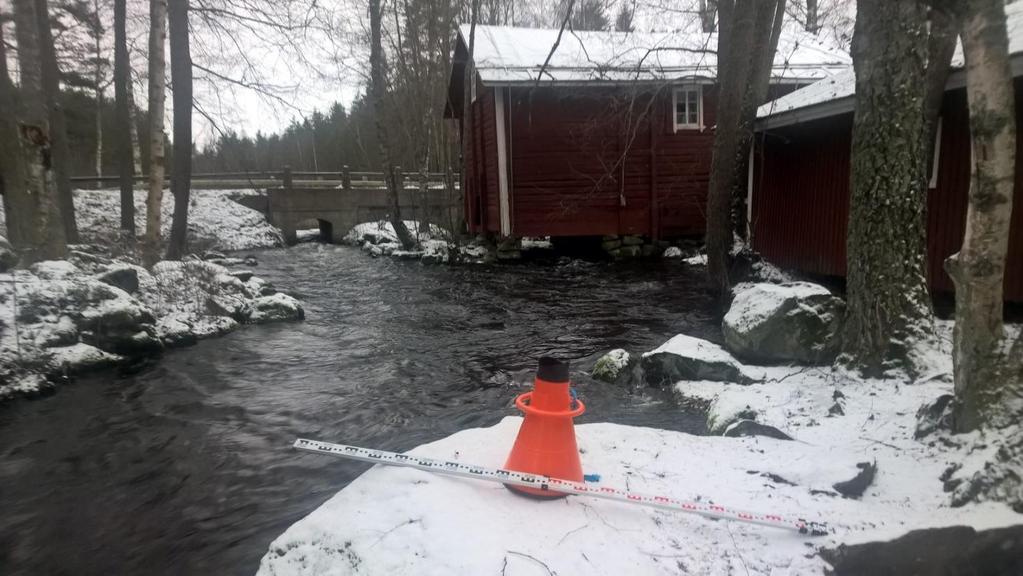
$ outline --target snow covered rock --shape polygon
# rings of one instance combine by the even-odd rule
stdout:
[[[604,355],[597,360],[591,372],[591,376],[595,379],[607,382],[615,382],[623,372],[630,362],[630,355],[625,349],[614,349]]]
[[[304,309],[296,299],[283,293],[278,293],[257,298],[252,302],[251,322],[262,323],[276,321],[304,320]]]
[[[834,360],[840,344],[839,335],[844,317],[844,301],[832,295],[825,287],[805,282],[794,282],[779,285],[763,283],[753,285],[737,294],[724,318],[722,327],[726,345],[735,355],[746,360],[773,363],[793,361],[810,364],[826,364]]]
[[[943,394],[934,400],[921,406],[917,413],[917,423],[915,433],[916,438],[923,438],[937,431],[953,431],[953,412],[954,394]]]
[[[236,278],[242,282],[247,282],[253,278],[254,274],[251,270],[240,270],[238,271],[233,271],[229,272],[229,275]]]
[[[77,343],[69,346],[55,347],[46,350],[51,355],[49,360],[55,372],[66,374],[78,374],[116,365],[125,359],[121,356],[105,352],[93,346],[83,343]]]
[[[242,297],[226,294],[211,295],[207,299],[207,310],[211,316],[225,316],[233,319],[238,322],[244,322],[249,320],[252,314],[252,307],[249,301]]]
[[[139,287],[139,282],[138,273],[136,267],[129,265],[120,264],[107,267],[107,270],[97,275],[95,279],[120,289],[130,294],[137,292]]]
[[[669,247],[662,253],[662,257],[667,258],[682,258],[683,254],[680,248],[673,246]]]
[[[0,236],[0,273],[6,272],[15,266],[18,262],[19,258],[12,245],[7,241],[5,237]]]
[[[763,436],[780,440],[792,440],[791,436],[783,432],[772,426],[758,423],[754,420],[741,419],[731,424],[724,429],[722,436],[729,437],[738,437]]]
[[[176,347],[192,345],[198,341],[198,338],[194,331],[188,315],[181,313],[173,313],[159,319],[157,326],[157,335],[166,347]]]
[[[703,380],[732,382],[742,384],[752,384],[755,380],[735,358],[720,346],[711,342],[683,334],[679,334],[653,351],[644,354],[641,361],[645,381],[652,386],[670,385],[682,380]]]
[[[164,347],[156,334],[155,324],[156,320],[151,311],[133,299],[127,298],[114,298],[83,310],[79,324],[82,341],[92,345],[106,352],[132,357],[143,356],[159,352]]]
[[[1023,574],[1023,524],[1010,527],[979,531],[969,526],[955,526],[915,530],[891,541],[844,545],[834,549],[823,550],[821,554],[832,566],[835,574],[985,574],[996,575]]]
[[[31,272],[38,277],[47,280],[65,280],[75,276],[81,274],[81,270],[69,261],[63,260],[48,260],[32,264],[30,268]]]

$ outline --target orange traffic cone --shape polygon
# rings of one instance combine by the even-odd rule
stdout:
[[[583,474],[574,432],[573,418],[582,414],[585,410],[583,403],[573,397],[570,387],[568,362],[549,357],[542,357],[539,362],[533,391],[519,395],[515,400],[516,407],[524,413],[524,420],[505,466],[509,470],[545,475],[555,478],[583,482]],[[526,495],[544,498],[558,498],[566,495],[534,488],[505,485],[510,489]]]

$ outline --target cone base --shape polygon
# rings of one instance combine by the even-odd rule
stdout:
[[[570,494],[540,490],[538,489],[505,484],[505,488],[514,493],[527,498],[538,500],[554,500],[567,497]]]

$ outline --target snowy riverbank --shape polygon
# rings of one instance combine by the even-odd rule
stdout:
[[[262,214],[233,201],[233,197],[257,194],[251,189],[234,190],[192,190],[190,199],[189,222],[189,244],[191,249],[197,252],[208,250],[233,251],[279,246],[284,242],[279,230],[268,223]],[[120,191],[111,189],[93,190],[79,190],[74,191],[76,218],[82,243],[108,246],[116,242],[120,221]],[[136,226],[139,234],[143,234],[145,229],[145,190],[136,189],[134,196]],[[169,236],[174,203],[170,191],[165,191],[162,204],[162,233],[164,238]],[[0,236],[7,236],[3,209],[0,205]]]
[[[1019,455],[999,458],[998,451],[1018,429],[991,435],[951,435],[942,419],[941,398],[951,393],[950,323],[938,322],[939,337],[924,351],[933,369],[915,379],[871,380],[828,366],[758,366],[741,362],[717,344],[682,335],[637,358],[647,368],[674,366],[678,375],[668,381],[682,406],[707,413],[708,436],[603,423],[576,426],[584,473],[601,475],[599,485],[827,522],[831,533],[818,537],[581,497],[546,502],[526,499],[490,483],[434,475],[416,470],[374,467],[275,540],[261,562],[260,575],[337,573],[494,574],[824,574],[830,566],[821,554],[845,545],[894,539],[911,531],[950,526],[970,526],[978,530],[1023,524],[1023,517],[1003,502],[1021,502],[1018,483],[1001,484],[1009,493],[992,489],[992,479],[1019,469]],[[466,430],[409,452],[431,457],[495,467],[503,466],[521,420],[510,416],[494,427]],[[615,353],[612,360],[631,367],[627,355]]]
[[[428,263],[438,263],[449,262],[452,258],[454,250],[458,249],[459,261],[472,262],[481,262],[488,258],[489,252],[486,247],[476,242],[463,245],[455,245],[451,240],[450,232],[434,224],[424,225],[412,220],[406,220],[405,225],[418,243],[417,249],[403,250],[391,222],[369,222],[359,224],[347,233],[344,239],[345,244],[360,247],[373,257],[386,256],[398,259],[419,260]]]
[[[0,398],[41,393],[67,378],[89,371],[132,363],[140,358],[156,355],[168,348],[191,344],[197,340],[230,332],[242,324],[301,319],[304,315],[301,303],[245,270],[231,270],[212,262],[197,260],[159,262],[150,269],[78,251],[67,260],[39,262],[27,269],[0,274]]]
[[[259,213],[231,200],[250,191],[193,191],[190,210],[190,248],[205,254],[205,261],[191,255],[181,262],[161,261],[148,270],[138,265],[134,254],[118,241],[119,197],[116,190],[80,191],[75,192],[76,217],[83,244],[70,246],[67,260],[41,262],[24,269],[0,273],[0,399],[43,392],[77,374],[132,363],[172,347],[190,344],[197,340],[230,332],[243,324],[303,318],[302,304],[255,276],[249,267],[259,264],[253,257],[237,258],[203,249],[241,250],[281,245],[281,234]],[[135,192],[138,230],[144,230],[144,193]],[[169,230],[173,200],[165,194],[163,208],[165,237]]]

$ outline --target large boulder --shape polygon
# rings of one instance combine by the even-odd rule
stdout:
[[[594,379],[613,383],[622,375],[630,363],[630,355],[625,349],[614,349],[609,352],[598,359],[591,371],[591,375]]]
[[[96,275],[96,280],[118,288],[130,294],[137,292],[139,288],[139,279],[137,269],[133,266],[121,264],[108,266],[106,270]]]
[[[282,293],[277,293],[272,295],[257,297],[252,303],[251,322],[260,323],[277,321],[300,320],[304,319],[304,310],[297,299]]]
[[[950,576],[1023,574],[1023,524],[1002,528],[978,531],[971,526],[954,526],[915,530],[891,541],[873,542],[850,545],[843,544],[834,549],[821,549],[821,556],[832,565],[833,571],[837,576],[852,575],[866,575],[924,574]]]
[[[727,348],[738,357],[750,361],[773,363],[792,362],[811,364],[827,364],[834,360],[840,345],[839,335],[844,319],[845,306],[842,300],[834,296],[825,287],[805,282],[792,282],[783,284],[754,284],[736,295],[723,321],[723,332]]]
[[[57,347],[47,349],[52,372],[68,375],[79,374],[116,365],[124,360],[123,357],[105,352],[93,346],[81,342],[67,346]]]
[[[107,300],[83,310],[78,327],[81,331],[82,341],[106,352],[131,357],[136,357],[160,352],[163,348],[162,342],[157,335],[154,315],[146,308],[132,298],[117,297]]]
[[[682,380],[703,380],[752,384],[755,380],[734,357],[717,344],[682,334],[679,334],[658,348],[643,355],[641,363],[645,381],[650,385],[655,386],[669,385]]]

